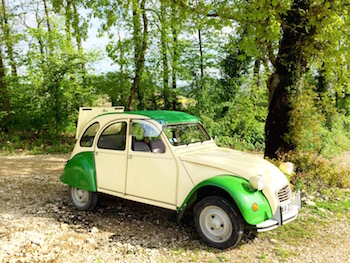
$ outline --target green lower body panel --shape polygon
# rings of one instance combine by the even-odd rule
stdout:
[[[216,187],[221,189],[225,191],[232,197],[246,222],[251,225],[256,225],[265,221],[271,218],[272,214],[270,206],[266,198],[261,191],[255,190],[248,181],[242,178],[237,177],[229,175],[221,175],[219,176],[213,177],[202,182],[195,187],[188,196],[181,207],[178,209],[180,210],[186,205],[190,205],[196,195],[196,191],[203,187]],[[257,207],[259,208],[254,212],[253,206]]]
[[[96,178],[94,158],[94,152],[83,152],[76,155],[71,159],[67,163],[64,170],[62,176],[61,174],[60,180],[64,183],[70,186],[86,190],[93,192],[97,192]]]

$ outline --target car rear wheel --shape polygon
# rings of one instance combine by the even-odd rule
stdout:
[[[69,195],[72,202],[75,207],[79,210],[85,211],[94,209],[95,205],[96,207],[98,197],[97,193],[69,186]]]
[[[243,234],[244,226],[243,220],[238,209],[223,198],[218,196],[212,196],[202,199],[196,206],[194,212],[194,222],[197,232],[208,245],[213,247],[223,249],[237,246],[241,239]]]

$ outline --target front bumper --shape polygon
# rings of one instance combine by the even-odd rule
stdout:
[[[282,206],[279,205],[275,214],[269,219],[257,225],[256,225],[258,233],[259,232],[263,232],[271,230],[288,223],[296,219],[299,211],[301,208],[301,195],[299,190],[293,197],[292,200],[292,206],[290,211],[283,213],[282,210]]]

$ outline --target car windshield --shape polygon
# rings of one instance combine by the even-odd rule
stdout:
[[[171,144],[175,146],[186,145],[193,143],[202,142],[209,140],[210,140],[210,137],[203,127],[200,123],[190,123],[186,124],[182,124],[168,125],[165,129],[164,131],[168,138]]]

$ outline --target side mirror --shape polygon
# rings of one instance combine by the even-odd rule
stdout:
[[[217,141],[217,135],[215,135],[214,138],[215,144]]]

